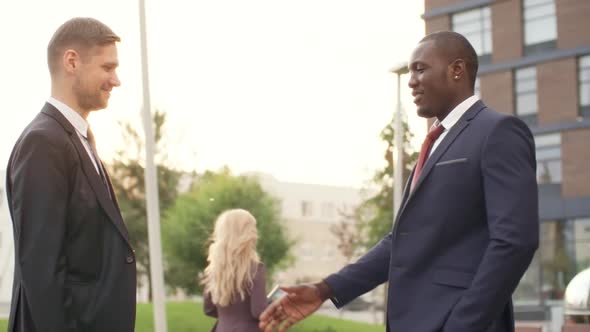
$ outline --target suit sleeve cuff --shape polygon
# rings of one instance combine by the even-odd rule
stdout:
[[[338,300],[334,295],[333,291],[324,279],[322,281],[315,284],[314,285],[318,290],[321,301],[323,302],[329,299],[336,305],[338,305]]]

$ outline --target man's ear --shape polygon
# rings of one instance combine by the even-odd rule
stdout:
[[[449,64],[449,69],[452,79],[457,81],[467,76],[466,68],[466,64],[464,60],[462,59],[457,59],[455,60]]]
[[[66,73],[72,73],[76,71],[80,65],[81,60],[80,58],[80,54],[75,50],[71,49],[67,49],[63,54],[62,61],[62,65]]]

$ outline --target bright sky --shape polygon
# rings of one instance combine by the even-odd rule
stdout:
[[[392,117],[396,101],[396,77],[388,70],[406,60],[424,32],[424,24],[420,17],[423,11],[423,1],[362,0],[278,0],[154,1],[146,0],[147,12],[150,78],[152,107],[168,112],[169,156],[182,169],[202,171],[227,165],[237,173],[255,171],[268,173],[284,181],[353,186],[361,186],[383,163],[384,146],[379,137],[380,131]],[[119,49],[121,87],[114,90],[108,108],[90,116],[101,156],[108,161],[123,144],[117,121],[128,120],[141,126],[140,110],[142,99],[138,1],[128,0],[21,0],[0,2],[0,27],[3,50],[0,54],[3,78],[0,82],[0,97],[4,114],[0,127],[0,169],[4,169],[14,142],[24,127],[38,112],[49,95],[49,76],[46,64],[46,46],[52,34],[61,23],[74,16],[92,16],[109,25],[122,39]],[[425,133],[425,121],[418,118],[408,90],[407,77],[402,79],[402,97],[417,145]]]

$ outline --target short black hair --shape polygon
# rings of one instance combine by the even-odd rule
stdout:
[[[459,33],[451,31],[439,31],[427,35],[419,42],[434,41],[436,47],[444,53],[449,59],[449,61],[453,61],[456,59],[461,59],[465,61],[467,70],[471,83],[472,87],[474,87],[478,69],[478,57],[476,52],[471,44],[464,36]]]

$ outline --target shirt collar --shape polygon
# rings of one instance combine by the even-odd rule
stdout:
[[[87,133],[89,125],[85,119],[81,115],[75,111],[70,107],[64,103],[52,97],[49,97],[48,102],[56,108],[72,125],[77,131],[81,135],[85,138],[87,138]]]
[[[437,119],[433,125],[433,127],[442,124],[446,131],[451,129],[471,106],[472,106],[480,99],[476,95],[472,95],[472,96],[466,99],[455,107],[440,123]]]

